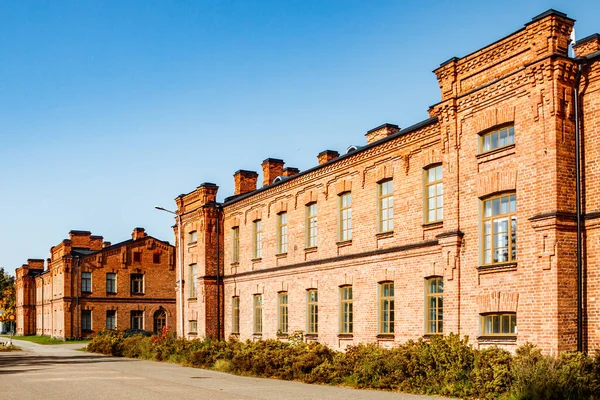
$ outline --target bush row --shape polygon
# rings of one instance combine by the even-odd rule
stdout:
[[[262,341],[220,341],[179,339],[165,331],[161,335],[149,337],[138,335],[127,337],[117,331],[108,331],[96,336],[87,347],[88,351],[111,355],[171,362],[236,374],[298,381],[424,394],[433,394],[466,398],[545,399],[600,399],[600,352],[593,357],[578,353],[563,353],[558,357],[545,356],[533,345],[524,345],[517,350],[515,355],[496,347],[478,350],[469,345],[467,338],[462,339],[456,335],[433,337],[428,341],[410,341],[390,349],[385,349],[370,343],[349,347],[345,352],[335,351],[324,345],[304,342],[301,333],[295,334],[286,342],[270,339]]]

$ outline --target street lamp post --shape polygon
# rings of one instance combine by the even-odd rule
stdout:
[[[184,282],[183,259],[183,246],[181,238],[182,236],[182,232],[181,215],[176,212],[169,210],[159,206],[155,206],[156,209],[162,211],[173,214],[177,216],[177,229],[178,235],[176,239],[177,240],[176,244],[179,250],[177,258],[178,260],[178,266],[180,278],[179,283],[179,301],[180,305],[179,309],[177,313],[179,318],[180,336],[184,338],[184,302],[183,289]]]

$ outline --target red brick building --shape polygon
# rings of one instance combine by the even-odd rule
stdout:
[[[267,159],[262,163],[262,182],[257,189],[257,172],[240,170],[234,174],[235,194],[220,204],[216,202],[217,185],[207,183],[176,199],[182,222],[183,263],[184,305],[185,335],[284,339],[294,331],[303,331],[305,338],[340,348],[361,342],[375,342],[384,346],[438,334],[455,333],[468,336],[475,346],[501,345],[509,350],[529,341],[548,351],[600,348],[600,173],[600,35],[590,36],[575,43],[576,59],[568,55],[574,20],[552,9],[534,18],[521,29],[467,56],[449,59],[435,70],[441,91],[441,100],[429,109],[430,118],[405,129],[387,123],[367,132],[365,146],[351,146],[343,155],[327,149],[318,155],[318,165],[304,172],[284,167],[283,160]],[[578,317],[578,271],[581,266],[581,313]],[[581,151],[581,170],[577,172],[577,143]]]
[[[17,305],[17,335],[44,335],[60,338],[89,337],[106,328],[135,329],[158,331],[165,325],[175,328],[175,251],[170,244],[147,235],[143,228],[135,228],[130,239],[113,245],[109,242],[103,242],[103,237],[91,235],[90,231],[70,231],[70,237],[50,249],[51,257],[46,260],[31,259],[16,271]]]

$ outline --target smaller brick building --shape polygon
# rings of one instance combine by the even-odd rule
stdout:
[[[137,329],[148,331],[158,331],[164,326],[175,327],[175,256],[174,247],[168,243],[147,235],[143,228],[134,228],[131,239],[113,245],[88,231],[70,231],[70,237],[50,249],[50,257],[45,261],[41,259],[31,259],[16,271],[17,305],[17,335],[44,335],[60,338],[89,337],[106,328]]]

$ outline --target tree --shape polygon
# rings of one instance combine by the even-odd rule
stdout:
[[[6,316],[12,314],[16,314],[16,295],[15,278],[4,271],[4,269],[0,267],[0,310],[3,310],[2,319],[5,320]]]

